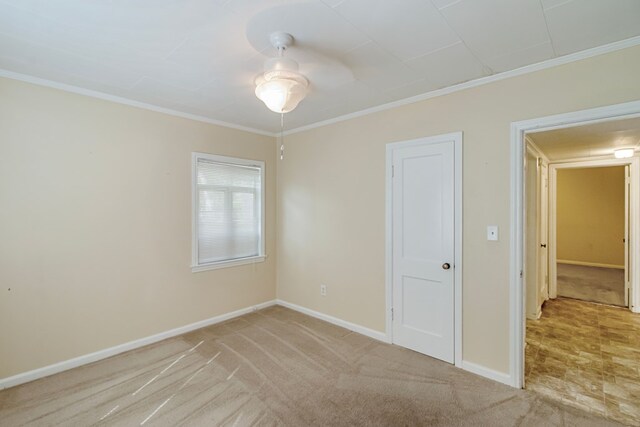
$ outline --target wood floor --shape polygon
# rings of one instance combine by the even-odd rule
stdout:
[[[133,426],[219,426],[283,425],[298,426],[409,426],[420,425],[443,426],[598,426],[617,425],[598,416],[551,401],[538,394],[502,385],[409,350],[377,341],[276,305],[264,310],[30,383],[0,391],[0,424],[4,426],[79,426],[102,425]]]
[[[545,302],[541,320],[527,320],[525,376],[526,388],[593,413],[603,415],[629,425],[640,425],[640,314],[635,314],[626,309],[570,299],[560,298]]]

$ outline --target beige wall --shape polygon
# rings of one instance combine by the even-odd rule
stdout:
[[[582,169],[558,169],[557,174],[557,257],[559,261],[569,261],[610,265],[624,267],[625,195],[625,167],[620,166]]]
[[[0,78],[0,378],[23,372],[273,299],[275,295],[275,143],[274,139]],[[193,274],[190,270],[191,230],[190,154],[195,151],[266,160],[267,192],[267,262]]]
[[[463,356],[465,360],[505,373],[509,370],[509,292],[510,122],[640,99],[640,47],[625,50],[498,82],[287,136],[286,159],[278,166],[278,296],[284,300],[380,331],[385,329],[385,143],[463,130],[464,239],[463,258]],[[487,242],[485,227],[490,224],[500,225],[500,242]],[[327,297],[320,297],[319,283],[328,285]]]
[[[275,298],[276,260],[279,298],[373,329],[384,331],[384,163],[385,143],[457,131],[464,131],[464,236],[463,359],[503,372],[508,370],[509,338],[509,124],[514,121],[640,99],[640,48],[634,48],[522,76],[288,136],[285,162],[279,162],[276,206],[275,143],[273,139],[0,78],[0,378],[136,339]],[[193,150],[267,161],[267,262],[194,274],[190,273],[190,154]],[[500,242],[485,241],[485,226],[499,224]],[[319,284],[328,285],[327,297],[320,297]],[[278,212],[276,258],[276,207]]]

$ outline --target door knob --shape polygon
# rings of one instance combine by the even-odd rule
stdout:
[[[546,244],[541,244],[540,246],[544,248],[548,247],[547,246]]]
[[[443,269],[446,270],[450,269],[450,264],[448,263],[444,263],[442,266]]]

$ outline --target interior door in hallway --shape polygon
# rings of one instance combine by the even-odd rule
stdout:
[[[393,341],[397,344],[448,362],[454,363],[454,206],[454,141],[436,138],[393,149],[392,222],[393,244],[392,281],[393,317]]]
[[[539,167],[540,194],[539,201],[539,243],[540,241],[538,265],[539,270],[538,275],[539,287],[538,304],[542,305],[545,300],[549,299],[548,278],[548,215],[548,169],[547,165],[541,163]]]
[[[630,165],[625,165],[625,182],[624,184],[625,188],[624,235],[623,241],[624,243],[624,307],[630,307],[630,295],[631,291],[630,270],[631,266],[630,259],[630,250],[629,245],[630,229],[629,224],[631,216],[630,215],[630,186],[631,182],[630,175]]]

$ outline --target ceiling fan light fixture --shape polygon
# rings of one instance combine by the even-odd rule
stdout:
[[[273,71],[260,76],[256,81],[255,95],[272,111],[279,113],[287,113],[296,108],[299,103],[307,95],[308,84],[307,79],[297,73]]]
[[[618,149],[614,151],[614,156],[619,159],[624,158],[628,158],[633,157],[634,153],[634,149],[632,148],[626,148],[624,149]]]
[[[303,75],[298,72],[298,66],[297,62],[291,59],[282,57],[283,52],[293,41],[293,37],[285,33],[272,33],[271,38],[272,45],[277,48],[280,56],[275,58],[271,58],[265,61],[264,72],[255,81],[256,86],[255,94],[270,110],[280,114],[289,112],[296,108],[299,103],[307,95],[308,91],[309,82]]]

